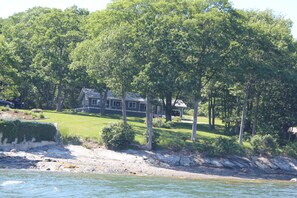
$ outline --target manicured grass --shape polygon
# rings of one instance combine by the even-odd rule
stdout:
[[[103,116],[92,114],[78,114],[60,113],[48,111],[45,111],[44,114],[46,118],[42,122],[58,123],[58,126],[62,135],[69,135],[78,136],[83,138],[87,138],[98,139],[100,131],[106,126],[114,122],[121,121],[121,116],[117,115],[113,115]],[[158,128],[154,128],[154,130],[160,133],[160,145],[164,144],[167,140],[174,139],[180,139],[182,138],[186,141],[190,141],[192,124],[190,123],[177,123],[173,129]],[[217,138],[221,136],[228,138],[229,137],[222,134],[223,129],[223,125],[217,125],[215,130],[211,132],[208,128],[208,119],[203,117],[198,117],[200,121],[198,125],[197,139],[201,141],[209,139]],[[145,144],[145,140],[143,135],[146,130],[146,126],[144,122],[144,118],[128,117],[128,122],[133,128],[136,132],[136,136],[135,141],[141,144]]]
[[[44,112],[46,119],[42,120],[42,122],[46,122],[57,123],[61,133],[65,135],[73,135],[82,137],[87,138],[98,138],[98,135],[101,130],[106,126],[111,123],[116,121],[118,119],[110,117],[101,117],[93,115],[81,115],[62,113],[50,112],[46,111],[48,112]]]
[[[197,118],[198,125],[200,123],[208,124],[209,121],[207,117],[199,116]],[[191,121],[193,120],[193,116],[191,115],[183,115],[183,119]],[[215,121],[215,125],[224,125],[220,119],[216,118]]]

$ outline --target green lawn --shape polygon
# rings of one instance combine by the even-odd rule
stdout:
[[[83,138],[87,138],[98,139],[98,134],[103,128],[111,123],[116,122],[121,120],[121,116],[117,115],[101,116],[93,114],[77,114],[61,113],[46,111],[44,113],[46,119],[41,121],[44,122],[58,123],[58,126],[62,135],[69,135],[78,136]],[[180,139],[182,138],[187,141],[190,141],[191,133],[191,123],[177,123],[175,127],[171,129],[159,128],[153,129],[161,134],[161,144],[171,139]],[[223,128],[222,124],[216,125],[216,130],[212,131],[209,131],[207,121],[208,123],[208,119],[203,117],[199,117],[198,120],[199,120],[197,136],[197,140],[204,140],[216,138],[220,136],[229,137],[222,134]],[[136,132],[136,136],[135,140],[141,144],[145,143],[143,136],[144,131],[146,130],[146,126],[144,122],[144,118],[128,117],[128,122],[133,128]],[[217,123],[221,123],[219,120]]]

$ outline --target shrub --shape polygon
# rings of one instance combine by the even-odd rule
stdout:
[[[297,142],[293,142],[295,143],[290,143],[286,145],[283,149],[283,153],[288,156],[293,158],[297,158]]]
[[[278,146],[276,139],[274,138],[269,134],[263,136],[259,135],[255,135],[255,136],[251,138],[251,144],[253,148],[253,151],[258,154],[267,154],[265,153],[274,154],[276,150],[276,149]]]
[[[40,119],[44,119],[45,117],[43,113],[40,113],[39,116]]]
[[[193,115],[194,111],[193,109],[185,109],[184,112],[185,115]]]
[[[180,151],[185,148],[185,142],[179,139],[173,138],[175,139],[170,139],[165,142],[166,147],[167,147],[171,150],[176,152],[179,151]]]
[[[160,133],[158,131],[154,131],[153,133],[152,142],[152,146],[153,148],[158,145],[158,144],[160,141]],[[146,140],[147,143],[148,141],[148,137],[149,135],[147,130],[145,130],[143,136],[144,134],[144,136]]]
[[[6,111],[10,111],[10,108],[8,107],[2,107],[0,108],[2,112],[3,110],[5,112]]]
[[[133,142],[135,136],[135,132],[132,129],[130,125],[121,122],[119,123],[114,123],[104,128],[103,129],[100,135],[101,138],[103,143],[107,148],[112,149],[121,149],[126,147]]]
[[[32,109],[31,112],[36,113],[42,113],[44,111],[41,109]]]
[[[179,116],[175,116],[174,118],[173,116],[172,122],[175,123],[181,122],[181,118]]]
[[[34,138],[35,142],[48,141],[55,141],[56,135],[57,133],[56,128],[53,124],[45,123],[29,122],[25,122],[17,120],[11,120],[9,121],[5,120],[1,120],[0,123],[0,132],[2,136],[0,140],[3,144],[5,140],[7,142],[5,143],[10,143],[14,142],[17,137],[17,143],[20,143],[24,141],[30,141]]]
[[[242,146],[238,144],[235,138],[233,138],[229,139],[220,137],[212,141],[212,150],[208,153],[211,155],[215,156],[232,155],[242,155],[244,154],[244,150]]]
[[[165,119],[161,118],[154,118],[153,121],[153,127],[160,128],[171,128],[173,127],[173,123],[169,121],[170,122],[166,122]]]

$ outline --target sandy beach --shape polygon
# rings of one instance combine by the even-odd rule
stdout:
[[[227,168],[219,165],[215,166],[203,165],[190,165],[184,164],[175,165],[171,163],[174,155],[153,152],[142,150],[134,150],[114,151],[103,148],[88,148],[78,145],[69,145],[65,146],[59,145],[50,145],[31,149],[26,151],[19,151],[13,150],[0,152],[0,169],[28,169],[44,171],[81,172],[89,172],[101,174],[122,174],[144,176],[151,176],[168,177],[194,179],[268,179],[289,180],[294,177],[295,173],[271,172],[264,171],[257,168],[252,169],[244,168]],[[167,164],[162,158],[170,159]]]

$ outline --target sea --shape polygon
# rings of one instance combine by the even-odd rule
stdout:
[[[283,198],[287,197],[290,198],[297,197],[297,183],[288,181],[252,180],[206,179],[201,179],[193,180],[187,179],[133,176],[119,175],[110,175],[86,173],[73,173],[45,172],[25,170],[0,170],[0,198],[13,197],[13,198],[24,197],[36,197],[40,198],[47,197],[53,198],[64,197],[110,197],[114,198],[121,197],[127,198],[131,197],[140,198],[179,198],[202,197],[219,197],[256,198],[261,197],[266,198],[279,197]]]

